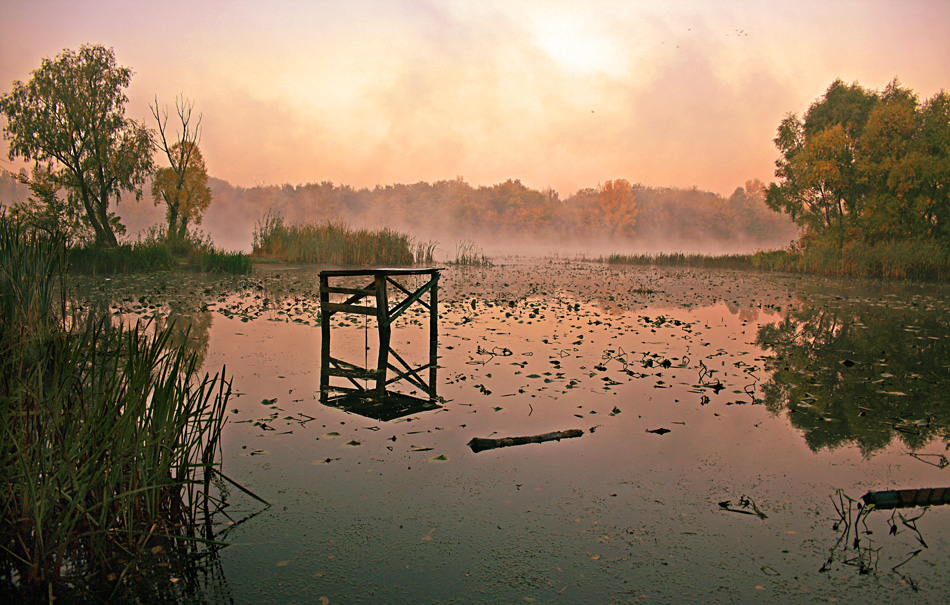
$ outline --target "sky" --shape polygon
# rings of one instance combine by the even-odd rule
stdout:
[[[803,114],[836,78],[880,90],[895,78],[925,99],[950,86],[950,3],[945,0],[649,0],[475,0],[324,0],[214,1],[0,0],[0,94],[9,93],[15,80],[27,81],[42,59],[87,43],[113,47],[118,63],[134,70],[126,115],[155,127],[149,103],[173,109],[178,95],[191,100],[202,117],[200,146],[210,175],[244,187],[329,181],[359,187],[461,178],[476,187],[517,179],[533,189],[554,188],[562,197],[617,177],[654,187],[695,187],[727,195],[750,179],[774,180],[775,130],[787,113]],[[4,142],[0,165],[9,169]]]

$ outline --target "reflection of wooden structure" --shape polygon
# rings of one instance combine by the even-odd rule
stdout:
[[[321,371],[321,402],[330,403],[330,391],[341,393],[334,400],[374,399],[378,404],[388,397],[393,397],[386,387],[401,380],[421,390],[432,400],[436,399],[438,328],[438,289],[439,269],[430,268],[408,269],[374,269],[328,270],[320,273],[321,326],[322,330]],[[365,368],[334,358],[330,354],[331,317],[336,313],[352,313],[376,317],[379,336],[379,350],[375,368]],[[430,310],[428,364],[413,367],[390,347],[391,327],[396,319],[416,302]],[[398,280],[408,276],[427,276],[426,282],[414,289],[408,288]],[[349,382],[349,387],[330,386],[331,376],[343,378]],[[361,288],[340,284],[340,280],[367,284]],[[331,302],[332,294],[347,295],[343,302]],[[395,304],[391,306],[389,296],[390,287],[397,293]],[[361,384],[357,380],[372,381],[372,390]],[[413,398],[400,394],[398,399]]]

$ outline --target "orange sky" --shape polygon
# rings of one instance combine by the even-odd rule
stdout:
[[[563,196],[615,177],[656,186],[695,186],[727,195],[749,178],[773,179],[774,131],[786,112],[803,113],[836,77],[880,90],[895,77],[926,99],[950,84],[950,2],[939,0],[861,1],[819,0],[769,1],[560,1],[556,0],[400,1],[88,1],[0,0],[0,92],[7,93],[13,80],[26,80],[42,59],[90,42],[114,48],[119,63],[134,69],[127,115],[151,121],[148,105],[155,95],[170,107],[179,93],[193,100],[203,116],[202,149],[210,174],[241,186],[329,181],[357,186],[462,178],[477,186],[516,178],[533,188],[553,187]]]

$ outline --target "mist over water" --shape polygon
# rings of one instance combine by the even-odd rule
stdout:
[[[467,247],[489,256],[527,255],[595,258],[613,254],[693,253],[714,254],[752,253],[758,250],[784,248],[797,237],[797,230],[787,216],[773,212],[764,205],[764,184],[754,179],[727,198],[697,189],[651,188],[621,180],[609,181],[595,189],[582,189],[562,200],[556,191],[530,189],[518,181],[475,187],[458,178],[451,181],[381,186],[369,190],[328,183],[242,188],[211,178],[213,201],[197,228],[223,249],[251,251],[254,228],[268,213],[279,213],[288,224],[342,222],[353,228],[390,229],[411,235],[417,242],[436,243],[435,259],[441,262],[455,260],[459,247]],[[124,199],[117,209],[132,236],[164,221],[164,210],[147,200]]]

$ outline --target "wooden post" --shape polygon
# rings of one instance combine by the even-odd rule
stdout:
[[[386,395],[386,379],[391,338],[391,329],[389,311],[387,285],[387,278],[385,274],[376,274],[375,278],[377,319],[379,334],[379,350],[378,354],[376,392],[381,397]]]
[[[321,360],[330,360],[330,320],[332,313],[328,308],[329,304],[329,277],[321,273],[320,278],[321,327]],[[328,395],[329,379],[329,372],[322,369],[320,380],[321,400],[325,401]]]
[[[432,285],[430,289],[430,323],[429,378],[429,386],[433,393],[436,393],[437,375],[438,343],[438,291],[439,273],[435,272],[431,276]]]

